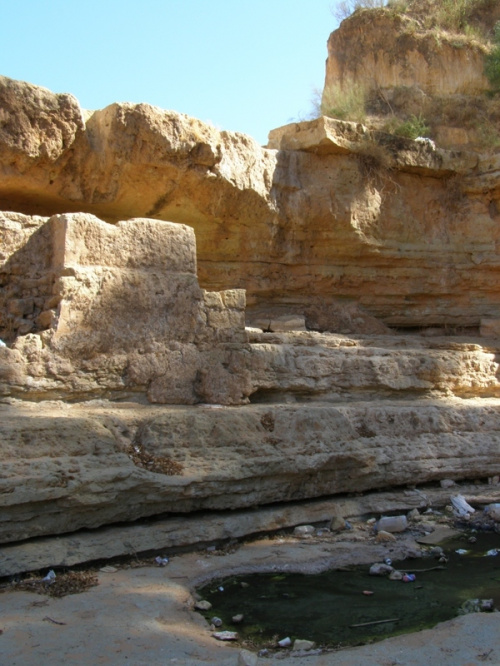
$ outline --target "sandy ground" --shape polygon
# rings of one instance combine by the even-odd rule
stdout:
[[[386,555],[396,557],[417,546],[409,537],[401,537],[396,545],[381,545],[342,541],[310,543],[285,538],[248,543],[227,554],[200,552],[174,556],[166,567],[150,566],[119,568],[111,573],[99,572],[99,585],[85,592],[57,599],[21,591],[7,591],[0,594],[0,663],[4,666],[40,666],[45,664],[140,665],[148,666],[172,664],[190,666],[213,664],[232,666],[279,663],[301,666],[353,666],[358,665],[403,666],[465,666],[485,664],[500,664],[500,613],[478,614],[463,616],[432,629],[357,648],[319,654],[298,654],[287,650],[267,658],[243,653],[241,646],[215,641],[204,618],[193,610],[193,586],[216,576],[255,571],[318,571],[333,565],[381,560]]]

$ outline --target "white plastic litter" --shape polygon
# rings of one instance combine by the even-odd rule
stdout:
[[[6,347],[6,345],[0,338],[0,347]]]
[[[436,147],[436,146],[434,141],[431,139],[427,137],[417,137],[415,140],[416,142],[429,145],[434,151]]]
[[[280,647],[287,647],[291,646],[292,642],[290,638],[291,637],[287,637],[281,640],[277,642]]]
[[[218,640],[225,641],[229,641],[238,640],[238,636],[237,632],[227,631],[220,631],[222,632],[218,632],[212,633],[212,636]]]
[[[500,553],[500,549],[489,549],[485,554],[485,556],[496,556]]]
[[[470,506],[462,495],[459,495],[450,497],[451,501],[455,515],[459,517],[465,518],[470,516],[470,514],[474,513],[475,509]]]
[[[50,570],[47,574],[42,580],[42,582],[46,583],[51,584],[55,582],[56,576],[55,572],[52,570]]]
[[[463,549],[457,549],[455,552],[460,555],[464,555],[468,553],[470,551]]]
[[[158,565],[158,566],[162,567],[167,565],[169,561],[167,557],[156,556],[155,561]]]

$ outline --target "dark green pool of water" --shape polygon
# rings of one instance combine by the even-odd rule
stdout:
[[[319,574],[255,574],[216,580],[197,591],[201,596],[212,603],[212,609],[203,615],[209,620],[215,615],[223,620],[223,626],[218,630],[236,630],[242,639],[249,639],[258,644],[286,637],[313,640],[319,645],[338,646],[351,646],[383,639],[389,636],[421,630],[457,616],[464,601],[474,598],[494,598],[495,608],[500,609],[500,556],[483,556],[486,551],[500,547],[500,535],[493,533],[478,533],[476,545],[463,540],[443,545],[448,561],[444,570],[421,572],[417,570],[438,566],[438,561],[431,557],[392,563],[396,569],[416,572],[416,582],[392,581],[385,577],[368,575],[369,566],[356,567],[348,571],[329,571]],[[379,620],[394,620],[365,627],[354,627],[351,625],[372,622]],[[232,616],[244,614],[243,623],[235,625],[232,621]],[[457,548],[469,549],[469,554],[459,555],[454,552]],[[365,589],[374,592],[371,596],[363,595]]]

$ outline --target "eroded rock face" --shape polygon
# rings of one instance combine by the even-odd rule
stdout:
[[[332,33],[328,41],[328,56],[326,66],[325,89],[339,83],[346,86],[361,81],[370,89],[418,86],[425,93],[446,95],[459,93],[474,94],[489,89],[489,83],[484,74],[484,56],[487,51],[480,43],[469,44],[464,49],[464,43],[457,36],[440,34],[439,39],[435,32],[422,30],[415,19],[383,9],[375,10],[357,12],[342,23],[339,29]]]
[[[17,214],[4,214],[0,221],[9,254],[3,264],[2,338],[14,344],[0,349],[4,380],[1,390],[4,395],[19,393],[28,397],[101,395],[119,391],[144,393],[154,402],[191,404],[198,401],[241,403],[248,392],[245,379],[241,372],[235,380],[228,375],[237,370],[231,360],[233,346],[237,345],[243,355],[246,339],[244,324],[245,297],[242,291],[206,292],[199,287],[196,272],[196,253],[194,233],[190,227],[155,220],[135,219],[112,225],[87,214],[70,214],[34,219]]]
[[[499,314],[499,166],[497,158],[438,150],[432,143],[397,140],[354,124],[321,119],[272,131],[266,150],[244,135],[220,132],[186,116],[143,105],[114,105],[91,115],[84,126],[75,100],[0,78],[0,101],[25,121],[3,123],[0,136],[0,203],[11,212],[0,213],[0,336],[8,345],[0,345],[0,460],[0,540],[12,541],[173,512],[241,508],[440,479],[489,477],[500,472],[498,404],[500,397],[499,347],[496,333]],[[393,334],[389,326],[424,327],[430,337]],[[470,327],[470,337],[440,338],[444,326]],[[260,328],[245,328],[245,318]]]
[[[268,150],[244,135],[219,131],[187,116],[145,105],[116,104],[92,114],[83,129],[74,119],[71,137],[58,143],[59,150],[27,152],[22,165],[17,167],[24,144],[42,146],[48,121],[45,106],[58,108],[59,96],[39,107],[31,102],[34,87],[4,79],[0,80],[0,105],[8,106],[14,93],[18,107],[30,120],[29,126],[5,125],[0,136],[0,209],[46,215],[86,210],[107,221],[144,217],[187,224],[196,230],[199,284],[207,290],[246,289],[249,320],[264,307],[289,306],[281,315],[307,316],[313,298],[318,298],[325,310],[322,320],[335,322],[339,304],[356,304],[365,315],[380,319],[387,326],[419,327],[424,326],[479,327],[482,319],[499,318],[498,274],[499,168],[495,156],[483,158],[474,153],[443,151],[432,146],[368,131],[364,126],[324,119],[288,126],[272,132]],[[23,319],[30,303],[19,303],[17,317]],[[14,144],[18,155],[17,163],[10,154]]]
[[[297,405],[254,405],[235,408],[148,407],[129,404],[66,405],[47,402],[42,416],[37,406],[20,404],[0,405],[2,421],[1,454],[2,458],[0,540],[4,543],[39,535],[56,534],[168,512],[182,513],[203,509],[229,509],[357,491],[409,483],[413,484],[453,477],[484,478],[500,466],[500,420],[497,400],[462,403],[452,400],[395,402],[391,404],[366,403]],[[151,461],[151,465],[137,466],[133,453],[138,450]],[[164,461],[175,462],[171,475],[157,471]]]

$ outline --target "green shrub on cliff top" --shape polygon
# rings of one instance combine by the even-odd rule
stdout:
[[[486,56],[485,63],[485,73],[495,91],[500,91],[500,21],[495,25],[494,38],[494,45],[491,52]]]

